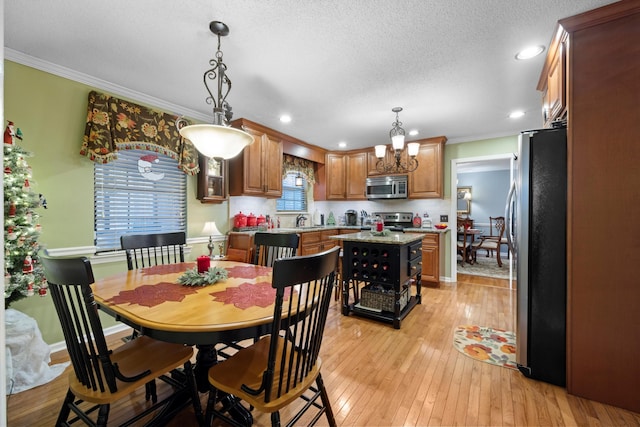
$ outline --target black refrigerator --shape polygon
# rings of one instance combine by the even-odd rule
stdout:
[[[507,236],[511,242],[516,269],[517,304],[516,331],[516,359],[519,370],[528,377],[561,386],[566,384],[566,222],[567,196],[567,156],[566,127],[522,132],[519,136],[519,151],[516,163],[515,179],[508,195],[506,208]]]

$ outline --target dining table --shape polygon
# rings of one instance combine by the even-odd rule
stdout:
[[[457,232],[457,236],[458,240],[466,240],[466,245],[464,246],[462,258],[462,266],[466,262],[470,264],[474,264],[473,254],[471,249],[475,240],[476,236],[479,236],[483,234],[483,230],[470,228],[464,229],[459,228]]]
[[[194,371],[199,391],[206,392],[209,388],[207,376],[208,369],[217,362],[216,344],[236,342],[270,333],[276,292],[272,287],[272,268],[239,262],[222,260],[211,260],[211,267],[218,267],[227,270],[227,278],[207,286],[189,286],[178,283],[178,279],[188,270],[196,268],[196,263],[189,262],[154,266],[120,273],[96,280],[92,287],[95,300],[101,310],[137,330],[142,334],[162,341],[195,345],[198,349]]]

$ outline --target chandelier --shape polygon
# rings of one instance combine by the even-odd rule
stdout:
[[[396,118],[389,133],[391,140],[391,151],[393,158],[389,161],[385,160],[387,145],[375,145],[375,154],[378,159],[376,166],[377,171],[384,173],[396,173],[411,172],[417,169],[418,163],[416,156],[418,153],[420,144],[416,142],[407,143],[407,158],[403,160],[403,153],[405,149],[405,131],[401,126],[403,122],[400,122],[398,113],[403,110],[401,107],[396,107],[391,110],[396,114]]]
[[[203,78],[205,87],[209,95],[206,99],[207,104],[213,104],[213,124],[201,124],[187,125],[187,121],[181,118],[175,122],[181,136],[191,141],[197,150],[205,156],[210,158],[227,159],[234,157],[240,153],[245,147],[253,142],[253,137],[248,133],[236,128],[230,127],[229,122],[233,115],[231,106],[227,103],[226,99],[231,89],[231,81],[227,75],[227,65],[222,61],[223,54],[220,48],[221,37],[229,35],[229,29],[227,25],[218,21],[212,21],[209,25],[210,31],[218,36],[217,50],[214,58],[208,62],[213,67],[205,72]],[[215,82],[217,89],[215,96],[209,85]]]

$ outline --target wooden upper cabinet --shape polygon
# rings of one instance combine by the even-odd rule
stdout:
[[[282,194],[282,175],[283,149],[281,141],[271,138],[263,129],[256,129],[243,125],[243,129],[254,137],[254,142],[245,148],[241,154],[228,161],[229,194],[233,196],[243,195],[279,198]]]
[[[346,175],[345,158],[344,154],[330,153],[326,155],[326,196],[327,200],[334,200],[345,199],[346,191]]]
[[[411,142],[420,142],[420,148],[416,158],[418,162],[418,168],[414,171],[408,174],[409,194],[409,199],[426,198],[443,198],[444,146],[447,137],[442,136],[440,137],[430,138]]]
[[[346,198],[352,200],[365,200],[366,196],[365,189],[366,191],[367,160],[367,152],[362,152],[345,155],[346,163]]]
[[[567,48],[567,33],[559,26],[557,25],[556,34],[550,46],[543,70],[538,83],[537,89],[543,93],[542,98],[542,103],[543,125],[547,128],[552,127],[552,122],[564,119],[567,114],[566,102],[567,82],[566,56]]]
[[[226,164],[225,160],[209,158],[199,154],[199,171],[197,177],[197,198],[203,203],[220,203],[227,199],[225,178],[226,174]]]

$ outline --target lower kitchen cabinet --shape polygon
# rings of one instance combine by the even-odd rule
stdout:
[[[424,285],[439,286],[440,279],[440,235],[436,233],[427,233],[422,241],[422,280]]]
[[[298,253],[300,255],[309,255],[314,254],[328,250],[336,246],[339,246],[339,242],[334,240],[330,240],[329,236],[340,234],[338,229],[329,230],[306,232],[300,233],[300,241]]]

